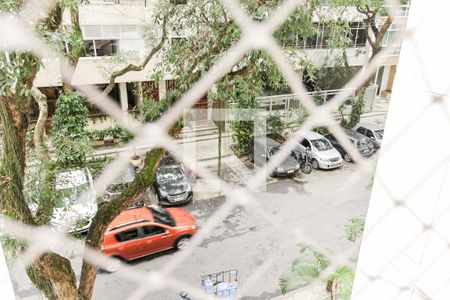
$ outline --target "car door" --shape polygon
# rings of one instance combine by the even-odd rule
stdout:
[[[139,233],[138,228],[133,228],[131,229],[127,229],[117,233],[115,236],[118,242],[117,253],[127,259],[133,259],[138,257],[142,255],[142,242],[139,237]]]
[[[158,252],[167,249],[172,248],[174,243],[173,236],[167,228],[157,225],[147,225],[140,228],[142,237],[143,255],[146,255]]]
[[[303,139],[301,142],[302,145],[306,148],[306,152],[309,154],[311,154],[312,150],[311,152],[312,149],[311,144],[307,139]]]
[[[329,134],[325,136],[330,142],[334,148],[340,152],[342,154],[344,152],[345,152],[343,148],[339,142],[332,134]]]

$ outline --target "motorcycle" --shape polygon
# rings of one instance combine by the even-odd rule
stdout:
[[[300,165],[300,167],[303,173],[308,174],[310,174],[312,171],[312,164],[311,164],[307,153],[302,151],[293,151],[293,155],[294,157]]]

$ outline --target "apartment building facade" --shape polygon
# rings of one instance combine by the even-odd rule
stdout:
[[[101,90],[107,85],[112,66],[110,62],[111,56],[121,52],[133,53],[124,64],[132,62],[138,64],[147,51],[142,34],[145,25],[152,19],[157,0],[91,0],[89,5],[80,6],[80,22],[85,48],[85,56],[79,59],[72,81],[72,86],[89,85],[95,85]],[[141,82],[144,89],[157,101],[162,98],[175,87],[175,82],[170,74],[164,74],[163,78],[158,82],[151,80],[160,56],[154,56],[141,72],[130,72],[116,79],[116,85],[110,96],[120,104],[125,115],[136,108],[141,98],[133,92],[133,82]],[[366,42],[365,30],[362,15],[357,12],[356,8],[348,8],[343,17],[349,22],[352,44],[347,47],[348,62],[350,66],[361,67],[366,63],[370,54],[370,48]],[[337,51],[330,48],[327,42],[330,38],[326,25],[317,18],[312,20],[317,29],[317,34],[306,39],[294,38],[288,47],[298,49],[299,58],[305,57],[320,65],[330,52]],[[34,85],[46,94],[49,103],[50,115],[53,113],[58,93],[61,89],[62,84],[58,59],[46,59],[43,66],[37,75]],[[378,94],[391,91],[400,47],[399,42],[386,60],[385,65],[381,66],[372,81],[378,85]],[[401,6],[400,17],[395,19],[383,42],[384,46],[390,44],[404,27],[406,22],[408,6]],[[99,116],[108,119],[101,112],[92,107],[90,112],[93,117]],[[169,33],[169,43],[183,37]],[[207,94],[203,99],[199,99],[200,106],[207,107]],[[187,0],[176,0],[177,5],[188,5]],[[108,122],[99,127],[108,126]]]

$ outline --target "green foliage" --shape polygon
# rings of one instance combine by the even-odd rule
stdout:
[[[21,52],[14,52],[10,53],[5,51],[6,52],[0,52],[0,96],[14,96],[16,100],[16,104],[23,113],[28,113],[28,109],[31,92],[29,88],[29,78],[34,76],[34,72],[39,68],[41,64],[39,60],[29,53]]]
[[[55,116],[52,126],[52,136],[54,145],[56,150],[58,165],[63,168],[80,167],[85,165],[86,159],[86,155],[90,150],[88,135],[86,133],[85,127],[87,123],[88,110],[86,105],[85,98],[80,92],[70,92],[61,93],[57,100]]]
[[[159,101],[155,101],[151,99],[145,99],[139,107],[141,114],[142,121],[147,123],[154,122],[161,117],[161,116],[169,107],[170,105],[169,97],[164,98]]]
[[[344,300],[348,300],[351,298],[352,290],[354,279],[355,274],[353,270],[348,267],[344,266],[339,268],[333,273],[329,276],[328,281],[329,282],[328,287],[335,286],[338,288],[333,292],[337,296],[341,296],[338,298]]]
[[[112,126],[104,129],[95,130],[90,130],[86,132],[87,136],[88,136],[90,141],[101,141],[105,139],[106,137],[119,138],[123,130],[123,128],[117,125],[116,126]]]
[[[357,125],[360,121],[361,116],[364,110],[365,102],[364,97],[364,93],[361,93],[358,97],[352,98],[345,101],[343,105],[339,108],[339,110],[342,114],[342,112],[345,108],[350,107],[351,109],[350,113],[347,118],[348,119],[342,118],[341,123],[342,126],[346,128],[352,128]]]
[[[345,225],[346,235],[347,239],[350,241],[355,242],[357,238],[359,238],[362,234],[364,230],[365,223],[365,219],[360,217],[356,217],[358,218],[353,218],[349,220],[349,223]]]
[[[315,132],[316,132],[322,135],[325,135],[329,133],[329,131],[327,127],[316,127],[311,130]]]
[[[267,124],[266,126],[267,134],[275,134],[277,133],[281,135],[283,131],[286,127],[285,121],[279,113],[272,113],[272,114],[268,116],[266,120]]]
[[[318,278],[323,270],[328,267],[329,263],[328,259],[321,253],[316,251],[309,246],[300,245],[300,256],[295,259],[291,266],[289,270],[285,272],[280,276],[279,283],[280,289],[283,295],[290,291],[306,285],[312,282],[313,280]]]
[[[128,130],[124,128],[122,128],[122,129],[119,136],[119,140],[121,144],[126,144],[134,138],[134,135]]]
[[[25,242],[15,239],[11,238],[5,235],[0,235],[0,244],[3,249],[7,261],[11,261],[16,258],[20,255],[22,250],[25,246]]]
[[[104,156],[106,157],[104,157],[95,159],[87,161],[87,166],[91,173],[94,179],[98,177],[106,166],[113,160],[113,158]]]
[[[327,100],[326,93],[319,91],[313,95],[313,98],[314,100],[317,105],[321,105],[325,104]]]
[[[237,104],[237,108],[246,109],[254,109],[257,107],[256,96],[262,93],[262,80],[254,79],[252,83],[249,79],[245,79],[242,77],[237,77],[232,81],[233,85],[233,89],[226,88],[228,85],[219,86],[218,90],[225,99],[236,99]],[[237,155],[242,155],[246,153],[252,144],[254,136],[254,123],[256,119],[252,120],[238,120],[231,123],[230,127],[232,131],[232,137],[234,144],[234,149]]]
[[[307,285],[319,278],[321,274],[330,264],[329,260],[322,254],[309,246],[300,245],[300,255],[295,259],[290,268],[280,276],[279,281],[280,289],[283,295],[288,292]],[[327,278],[327,290],[335,295],[339,295],[341,299],[346,300],[350,299],[354,278],[354,271],[345,266],[344,267],[340,267]]]

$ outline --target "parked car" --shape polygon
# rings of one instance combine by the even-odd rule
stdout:
[[[264,165],[279,151],[281,144],[271,138],[265,137],[254,138],[254,144],[249,150],[249,155],[250,161],[261,166]],[[299,172],[300,166],[299,164],[292,156],[288,156],[275,169],[272,173],[272,176],[290,176],[294,175]]]
[[[111,222],[107,228],[101,248],[103,254],[125,261],[130,261],[145,256],[173,248],[178,249],[183,249],[187,247],[190,239],[197,231],[196,219],[185,210],[181,208],[168,208],[166,209],[156,206],[145,207],[147,206],[124,211]],[[104,269],[108,272],[114,272],[118,266],[118,262]]]
[[[103,203],[111,201],[113,198],[119,195],[128,187],[129,183],[133,181],[136,174],[136,172],[134,167],[130,162],[125,169],[119,177],[115,182],[107,186],[103,195]],[[142,198],[133,204],[130,208],[143,206],[145,203],[143,196]]]
[[[380,148],[383,137],[384,131],[381,127],[375,124],[369,123],[363,123],[359,124],[352,129],[359,133],[360,133],[371,139],[374,145],[377,149]]]
[[[58,229],[73,233],[74,232],[82,233],[88,231],[92,221],[98,209],[93,184],[93,180],[90,171],[86,167],[81,169],[67,170],[59,172],[55,175],[55,190],[59,197],[56,203],[50,223]]]
[[[176,161],[172,157],[168,156],[166,158],[162,159],[156,172],[156,179],[154,185],[159,204],[163,206],[169,206],[182,204],[191,201],[193,197],[192,185],[187,174],[186,173],[182,164]]]
[[[329,169],[338,168],[342,166],[342,158],[340,154],[326,138],[320,134],[312,131],[307,131],[304,135],[304,139],[299,143],[306,148],[311,161],[312,167],[315,169]]]
[[[375,151],[374,146],[370,139],[363,135],[355,131],[349,129],[345,129],[344,132],[347,137],[350,141],[360,153],[364,157],[368,157],[372,155]],[[324,135],[338,151],[341,155],[344,160],[351,163],[352,159],[351,156],[348,154],[338,140],[331,134]]]

